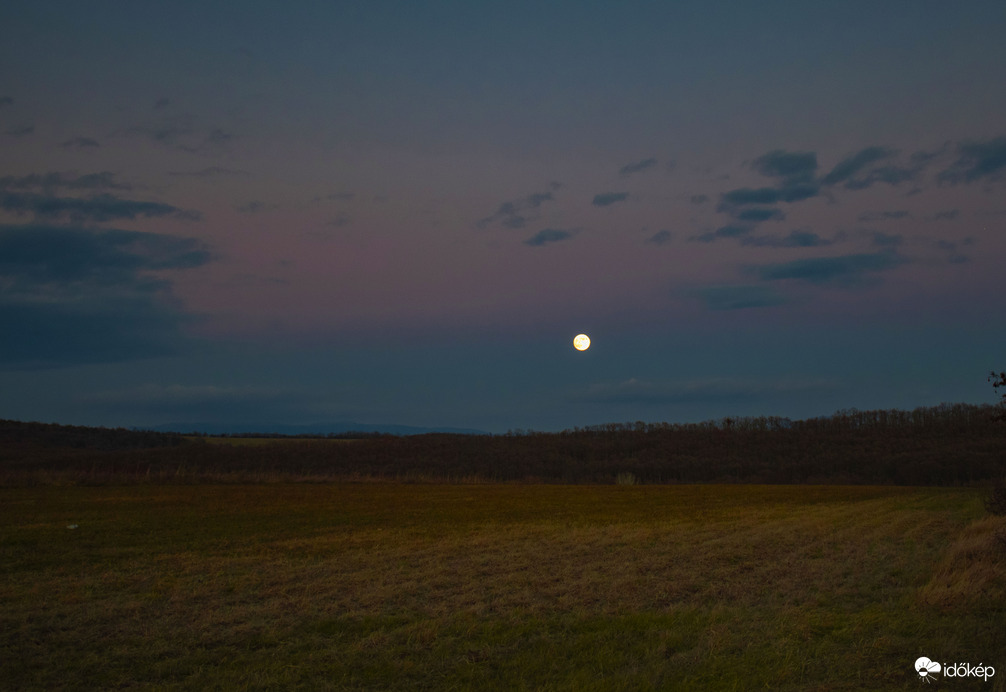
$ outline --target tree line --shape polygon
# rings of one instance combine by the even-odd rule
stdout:
[[[841,410],[831,416],[801,420],[773,417],[728,418],[692,424],[629,422],[579,427],[557,432],[513,430],[497,436],[438,433],[406,436],[372,435],[323,443],[302,437],[278,438],[247,446],[234,446],[162,433],[0,421],[0,483],[7,485],[50,482],[106,483],[125,482],[253,482],[267,480],[379,480],[580,483],[613,483],[621,477],[642,483],[812,483],[938,485],[988,484],[1005,475],[1006,426],[995,420],[1002,408],[964,404],[946,404],[911,410]]]

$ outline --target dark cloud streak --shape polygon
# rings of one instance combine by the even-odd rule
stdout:
[[[753,231],[753,227],[749,225],[727,225],[719,228],[714,231],[701,234],[697,236],[693,236],[688,240],[707,243],[714,242],[719,239],[727,239],[740,238],[747,235]]]
[[[1006,169],[1006,136],[988,140],[967,142],[958,145],[958,158],[951,166],[939,174],[936,178],[941,182],[953,184],[975,182],[981,180],[999,180]]]
[[[480,228],[485,228],[498,220],[504,227],[517,229],[525,227],[527,223],[538,216],[525,214],[529,210],[537,210],[543,203],[555,200],[552,192],[560,188],[561,184],[553,182],[550,185],[551,191],[532,193],[520,199],[501,203],[495,213],[478,221],[476,225]]]
[[[737,220],[746,222],[759,223],[770,220],[781,220],[785,218],[785,214],[780,210],[776,208],[769,208],[758,207],[739,210],[734,215]]]
[[[876,146],[872,146],[863,149],[856,153],[847,157],[838,163],[821,181],[823,185],[834,185],[848,180],[865,167],[877,161],[885,159],[895,155],[897,150]]]
[[[832,244],[834,240],[823,238],[817,234],[809,231],[795,230],[782,238],[774,236],[747,236],[742,239],[741,244],[758,247],[785,248],[798,248],[819,247]]]
[[[751,269],[761,279],[771,281],[793,279],[819,285],[850,287],[863,283],[867,274],[888,271],[905,263],[905,259],[891,250],[874,253],[864,253],[839,256],[800,259],[784,263],[756,266]]]
[[[171,291],[170,273],[202,266],[213,260],[210,250],[196,239],[112,229],[99,230],[37,225],[0,226],[0,319],[6,332],[18,337],[0,340],[0,369],[32,369],[57,367],[82,363],[115,362],[177,353],[186,341],[180,327],[190,319],[165,300]]]
[[[725,207],[756,204],[770,205],[782,202],[791,203],[815,197],[819,192],[819,188],[815,183],[797,182],[796,183],[778,188],[765,187],[759,188],[740,188],[729,191],[721,195],[721,212]]]
[[[51,193],[58,190],[85,190],[104,189],[129,190],[133,187],[128,184],[117,182],[113,173],[105,171],[77,176],[55,172],[50,172],[42,174],[31,174],[24,176],[7,176],[0,178],[0,190],[37,190]]]
[[[651,243],[658,245],[664,245],[672,239],[671,231],[664,229],[657,231],[645,241]]]
[[[100,143],[95,139],[83,137],[75,137],[61,143],[60,147],[64,149],[77,149],[96,148],[100,147]]]
[[[546,228],[540,231],[530,238],[524,241],[524,244],[533,247],[540,247],[552,243],[568,240],[574,235],[575,231],[570,230]]]
[[[31,214],[40,219],[50,219],[67,218],[75,223],[92,222],[103,222],[121,219],[134,219],[138,217],[156,218],[169,216],[185,220],[198,220],[200,216],[199,212],[183,210],[168,204],[128,200],[108,194],[99,195],[88,198],[58,197],[45,195],[12,193],[0,193],[0,209],[19,215]]]
[[[17,286],[86,284],[93,286],[116,286],[145,291],[152,289],[149,280],[141,277],[141,272],[195,268],[212,260],[208,248],[195,239],[114,229],[98,230],[40,225],[0,226],[0,275],[8,281],[8,287]]]
[[[602,207],[609,206],[616,203],[624,201],[629,197],[629,193],[625,192],[610,192],[597,194],[593,198],[592,205]]]
[[[788,185],[812,181],[818,166],[815,152],[787,152],[783,150],[775,150],[760,157],[753,162],[753,167],[765,176],[782,178]]]

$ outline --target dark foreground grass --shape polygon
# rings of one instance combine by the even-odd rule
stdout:
[[[249,486],[44,487],[0,490],[0,685],[13,689],[180,688],[679,690],[780,689],[919,689],[915,658],[995,666],[996,676],[986,681],[939,679],[946,689],[1002,689],[1006,671],[1006,557],[996,538],[1005,520],[982,517],[981,492],[969,489],[790,486],[467,486],[371,484],[313,485],[278,484]]]

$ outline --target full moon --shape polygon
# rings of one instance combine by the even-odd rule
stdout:
[[[579,351],[583,351],[587,350],[590,346],[590,338],[585,334],[579,334],[574,338],[573,343],[574,347]]]

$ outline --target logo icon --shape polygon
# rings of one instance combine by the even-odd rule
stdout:
[[[926,657],[920,657],[914,662],[915,669],[920,677],[928,684],[934,677],[939,675],[941,671],[941,667],[940,663],[933,661]]]

